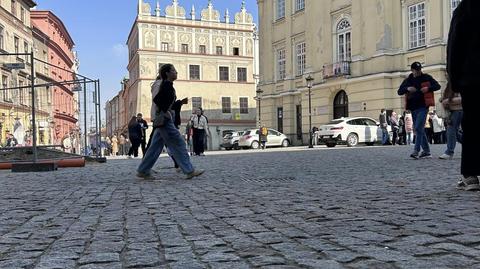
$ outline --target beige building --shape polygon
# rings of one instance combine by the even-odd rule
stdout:
[[[26,88],[16,88],[30,85],[31,61],[29,57],[25,56],[0,56],[0,145],[4,144],[6,132],[8,132],[15,135],[20,144],[24,144],[24,139],[27,131],[31,129],[31,103],[30,90]],[[33,42],[30,17],[30,9],[36,6],[36,2],[29,0],[18,0],[14,1],[0,1],[0,53],[27,53],[31,52],[33,46]],[[24,68],[12,69],[7,64],[14,63],[25,64]],[[38,114],[48,114],[48,111],[41,110]]]
[[[261,120],[264,125],[279,129],[288,135],[296,145],[308,143],[309,121],[309,98],[305,78],[308,73],[314,78],[311,96],[312,127],[322,125],[335,118],[346,116],[369,116],[377,119],[381,108],[403,112],[402,98],[397,95],[397,90],[402,81],[410,72],[410,64],[415,61],[421,62],[424,67],[423,71],[430,74],[445,86],[446,43],[452,11],[458,4],[460,0],[321,0],[258,0],[259,12],[260,58],[260,78],[259,87],[263,92],[261,102]]]
[[[175,84],[178,98],[189,97],[189,104],[182,107],[182,133],[194,107],[202,107],[209,120],[211,134],[208,145],[210,149],[218,149],[223,130],[231,129],[240,130],[255,126],[256,106],[255,100],[254,61],[254,25],[252,15],[247,13],[244,2],[239,6],[240,11],[231,18],[227,9],[222,19],[219,11],[215,10],[211,1],[198,15],[192,6],[188,19],[186,10],[175,0],[163,11],[157,2],[156,7],[153,12],[150,4],[139,0],[138,14],[130,32],[127,43],[129,51],[129,80],[126,94],[125,112],[128,118],[140,111],[149,122],[151,102],[151,86],[162,64],[173,63],[178,71],[178,79]]]

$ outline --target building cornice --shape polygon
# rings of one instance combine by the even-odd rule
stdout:
[[[222,58],[235,58],[244,59],[248,59],[250,60],[255,58],[251,56],[230,55],[205,54],[197,53],[190,53],[174,52],[157,50],[149,49],[138,49],[137,52],[150,52],[157,53],[178,55],[182,55],[187,57],[192,55],[195,56],[204,56],[209,58],[213,57]],[[155,55],[158,56],[158,55],[159,54]]]
[[[60,30],[61,30],[63,35],[65,36],[69,46],[73,47],[75,44],[67,29],[63,23],[54,13],[50,11],[38,10],[32,10],[30,14],[32,21],[36,19],[42,20],[47,18],[50,20],[54,21],[58,25]]]

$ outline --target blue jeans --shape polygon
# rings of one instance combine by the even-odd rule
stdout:
[[[161,153],[165,145],[168,145],[168,149],[184,173],[187,174],[193,172],[194,170],[187,152],[185,141],[179,131],[174,125],[172,120],[166,118],[164,126],[154,129],[151,144],[148,148],[144,157],[137,170],[137,172],[145,174],[150,174],[151,170]]]
[[[463,116],[463,111],[459,110],[460,111],[451,111],[450,118],[450,123],[447,128],[447,149],[444,153],[451,156],[454,155],[454,151],[456,146],[457,141],[461,142],[462,140],[462,136],[460,132],[459,133],[459,129]]]
[[[419,153],[421,148],[422,148],[424,153],[430,153],[430,150],[425,130],[425,126],[427,114],[428,111],[427,108],[420,108],[413,111],[412,110],[412,115],[414,127],[416,134],[414,150],[415,153]]]
[[[381,128],[382,132],[382,144],[386,144],[389,140],[389,134],[387,128]]]

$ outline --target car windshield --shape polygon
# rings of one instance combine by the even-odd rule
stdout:
[[[249,135],[251,131],[247,131],[242,135]]]
[[[331,124],[338,124],[343,122],[345,120],[341,119],[336,119],[332,120],[328,123]]]

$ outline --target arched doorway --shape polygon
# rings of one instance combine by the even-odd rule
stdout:
[[[333,103],[334,111],[334,119],[340,118],[343,117],[348,117],[348,97],[345,91],[341,90],[336,95],[334,99],[334,105]]]

